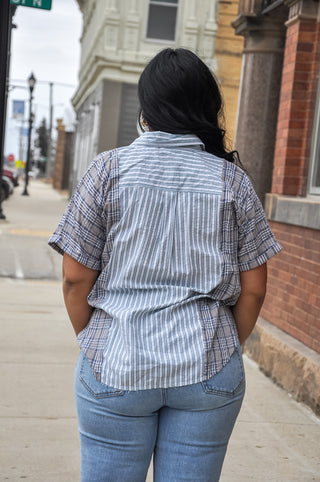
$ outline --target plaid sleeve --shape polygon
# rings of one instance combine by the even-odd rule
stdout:
[[[97,270],[101,270],[101,256],[105,245],[106,235],[106,222],[104,210],[107,187],[109,167],[109,158],[108,153],[103,153],[93,160],[77,187],[58,226],[49,240],[49,245],[54,249],[61,254],[66,253],[75,259],[80,263],[92,269]]]
[[[237,219],[239,232],[238,243],[238,255],[239,271],[245,271],[250,270],[263,264],[273,256],[280,252],[282,248],[275,238],[270,228],[264,211],[260,201],[248,177],[243,173],[241,185],[238,192],[237,207]]]

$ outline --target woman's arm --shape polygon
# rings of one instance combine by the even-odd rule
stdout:
[[[82,330],[83,330],[89,321],[93,309],[87,302],[87,297],[91,290],[100,272],[86,267],[65,253],[63,254],[63,292],[65,304],[76,335]]]
[[[233,313],[237,327],[240,344],[243,344],[253,330],[264,301],[266,291],[267,275],[267,266],[266,263],[258,267],[248,271],[244,271],[240,273],[241,293],[238,300],[233,309]]]

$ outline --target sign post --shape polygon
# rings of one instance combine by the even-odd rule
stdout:
[[[51,9],[52,0],[10,0],[10,3],[15,5],[18,6],[23,6],[36,8],[48,10],[52,10]]]

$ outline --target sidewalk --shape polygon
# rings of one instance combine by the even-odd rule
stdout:
[[[58,266],[61,258],[53,252],[54,260],[45,261],[47,235],[56,225],[68,200],[40,181],[32,181],[27,199],[16,190],[14,197],[4,204],[4,212],[8,220],[0,223],[0,271],[3,275],[0,279],[1,320],[0,325],[0,382],[2,387],[0,401],[0,480],[18,481],[25,478],[33,482],[73,482],[79,480],[79,448],[75,408],[73,398],[73,372],[78,352],[76,342],[63,305]],[[244,403],[231,439],[222,475],[221,482],[273,481],[286,482],[320,481],[319,445],[320,441],[320,421],[308,409],[294,401],[260,372],[255,364],[245,357],[247,380],[247,391]],[[19,256],[32,258],[33,264],[37,258],[37,250],[41,245],[42,253],[41,262],[47,266],[30,267],[26,262],[19,277],[4,275],[2,271],[3,261],[12,252],[15,245],[19,245]],[[51,272],[51,279],[36,279],[37,272],[42,273]],[[11,269],[11,263],[7,261],[6,269]],[[56,271],[52,270],[52,263],[56,265]],[[30,268],[33,276],[27,277]],[[23,251],[24,242],[28,252]],[[153,481],[150,474],[148,482]]]
[[[67,194],[63,195],[52,189],[51,185],[39,180],[31,180],[28,188],[29,196],[22,196],[23,189],[22,182],[15,190],[14,194],[6,201],[2,205],[6,220],[0,222],[0,276],[4,276],[22,279],[48,279],[55,280],[61,278],[61,260],[47,244],[48,238],[57,225],[64,211],[68,201]]]

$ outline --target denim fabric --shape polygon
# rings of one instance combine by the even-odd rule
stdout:
[[[93,375],[88,360],[80,353],[75,376],[75,392],[78,415],[81,449],[81,482],[141,482],[145,481],[152,456],[154,456],[154,482],[217,482],[219,478],[229,439],[241,406],[245,390],[245,379],[241,351],[239,347],[224,368],[215,376],[204,382],[175,388],[129,391],[112,388],[97,381]]]

